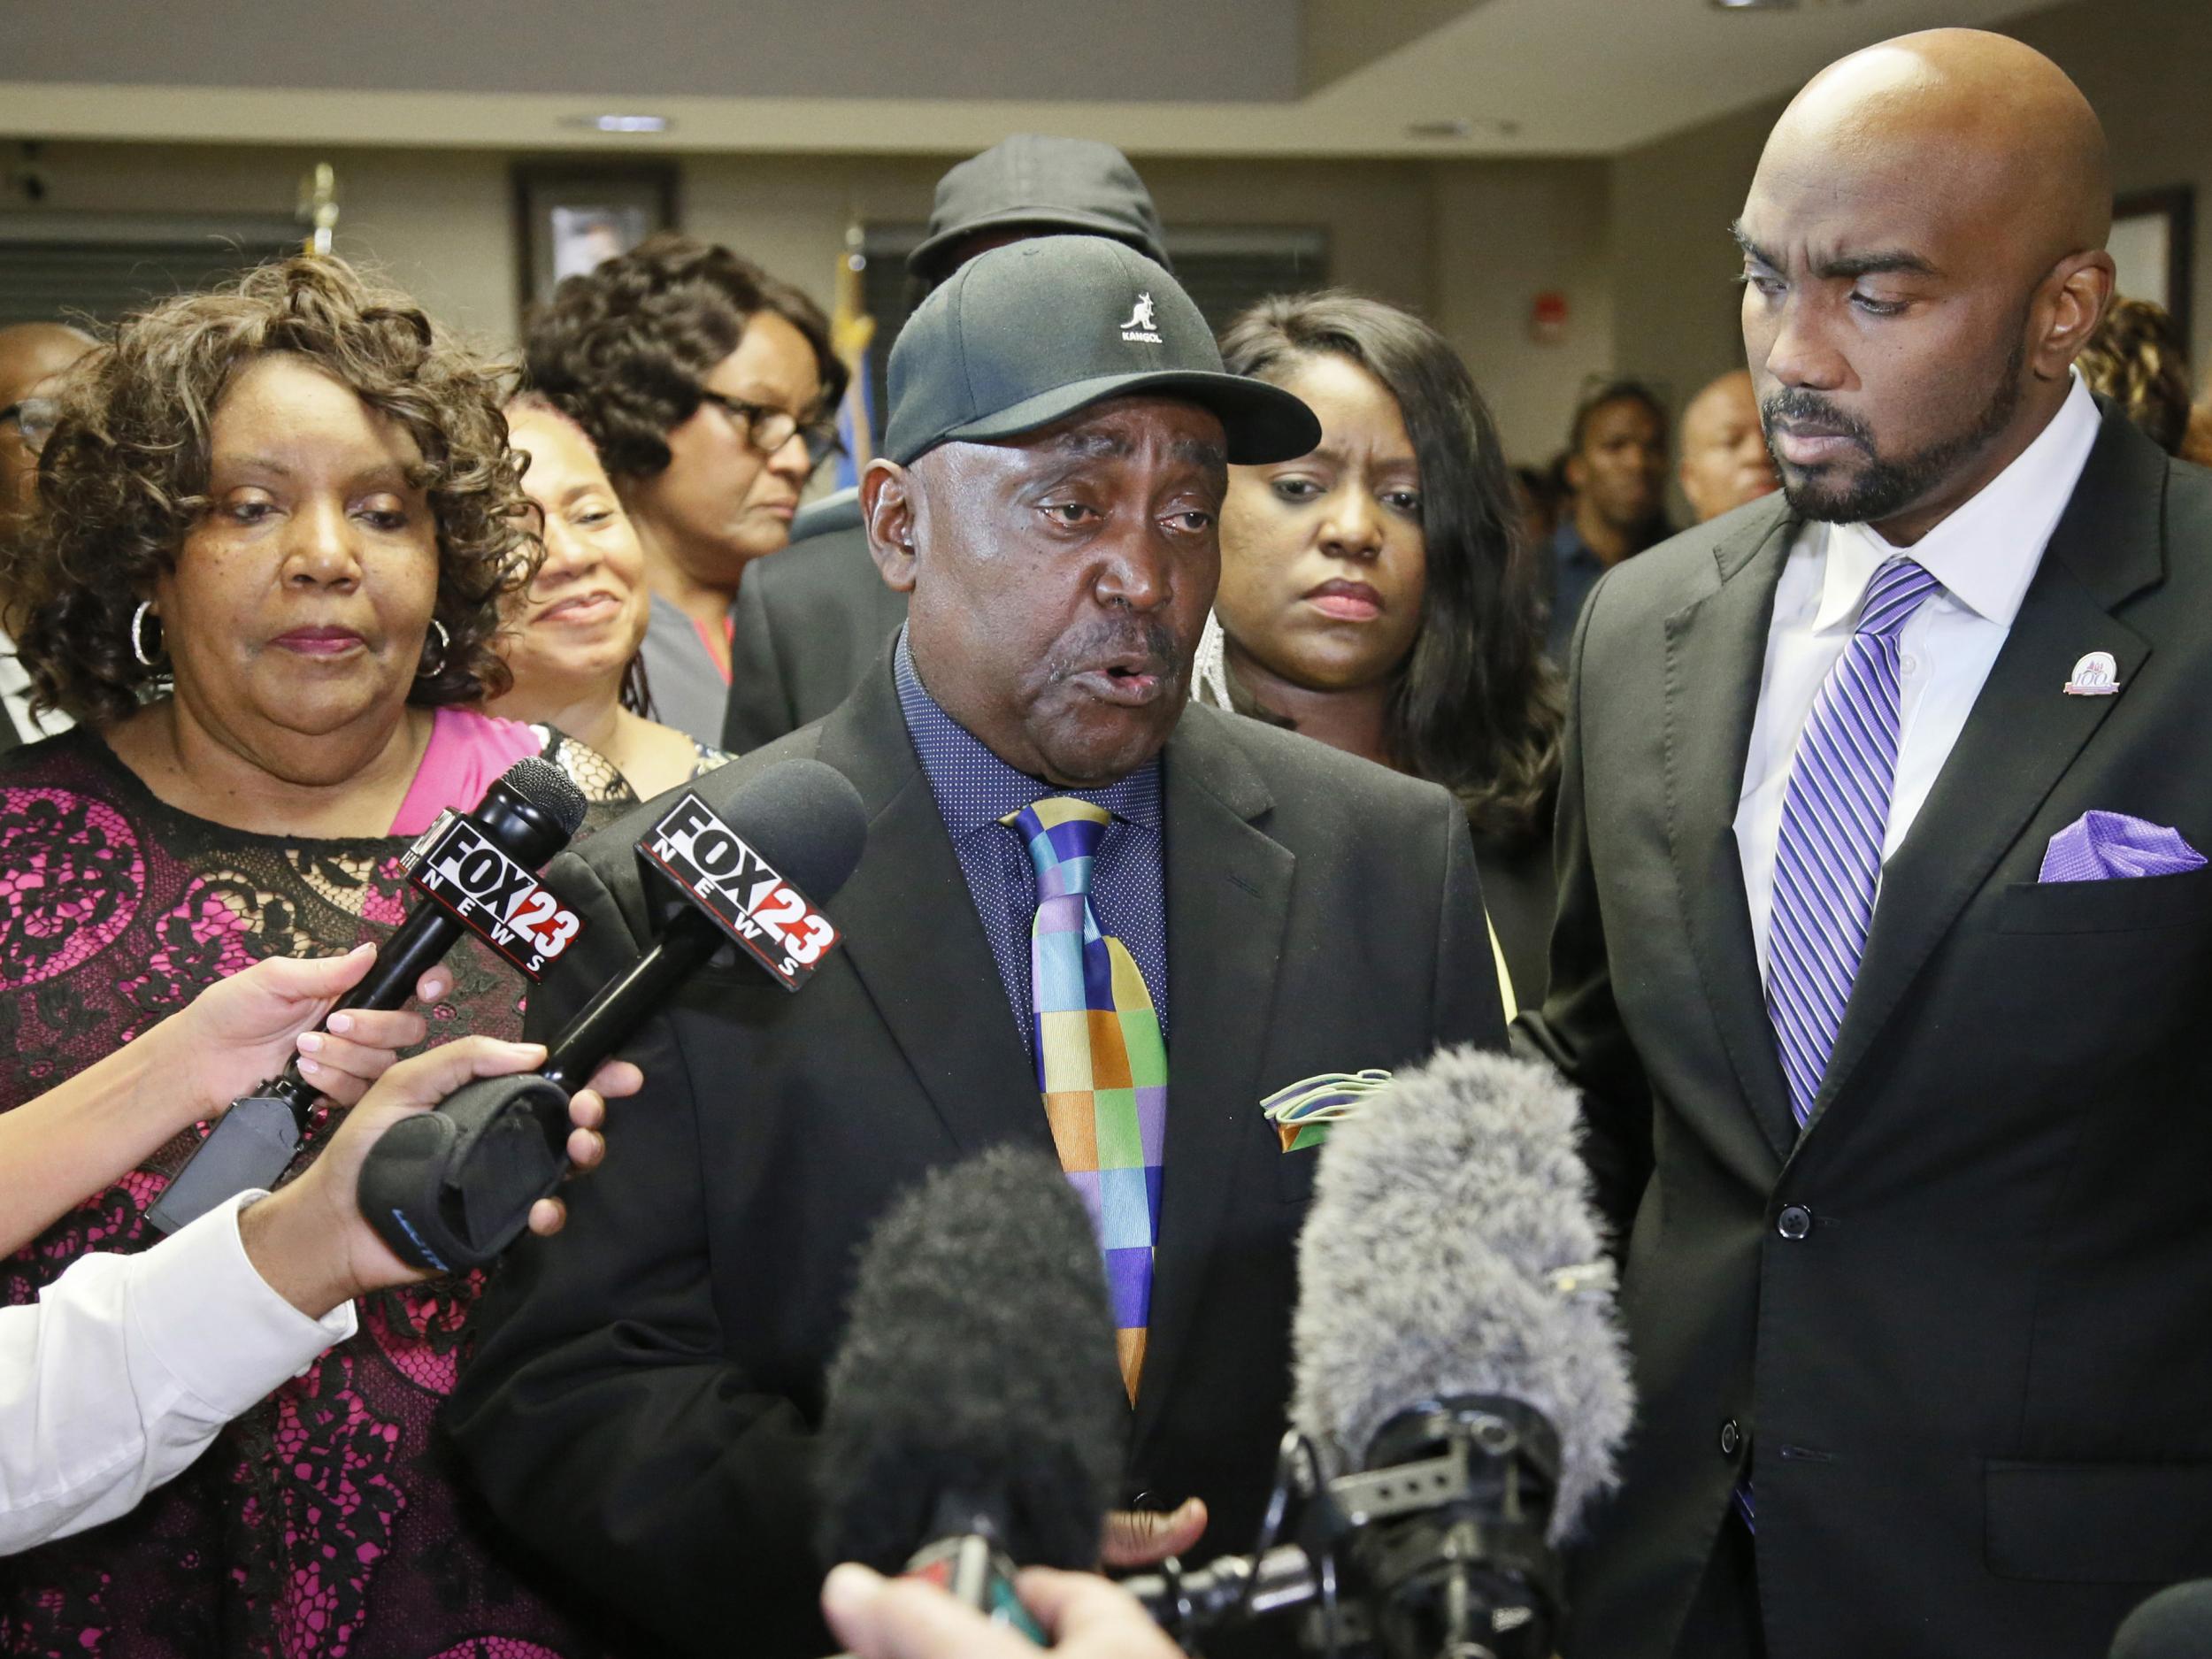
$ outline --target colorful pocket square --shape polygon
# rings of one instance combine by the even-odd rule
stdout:
[[[2042,883],[2066,883],[2180,874],[2205,866],[2208,860],[2172,828],[2121,813],[2091,810],[2050,839],[2039,879]]]
[[[1286,1153],[1317,1146],[1326,1140],[1330,1124],[1355,1115],[1364,1107],[1365,1099],[1393,1081],[1393,1073],[1386,1069],[1368,1068],[1356,1073],[1325,1073],[1299,1080],[1263,1098],[1263,1114],[1274,1124]]]

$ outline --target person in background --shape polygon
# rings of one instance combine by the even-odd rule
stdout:
[[[649,687],[641,657],[651,599],[636,533],[589,440],[574,419],[534,392],[513,400],[507,408],[510,445],[527,461],[521,479],[543,555],[528,589],[509,600],[509,626],[495,644],[512,679],[509,690],[488,703],[489,712],[506,718],[542,723],[581,741],[612,762],[641,799],[649,799],[724,762],[723,752],[646,716]]]
[[[1563,471],[1572,505],[1563,511],[1552,549],[1547,655],[1561,665],[1583,602],[1601,575],[1670,534],[1664,514],[1668,437],[1666,411],[1657,394],[1638,381],[1623,380],[1603,383],[1582,401],[1572,421]]]
[[[2178,453],[2179,457],[2200,465],[2212,466],[2212,397],[2207,397],[2193,408]]]
[[[885,586],[870,555],[854,488],[810,504],[793,527],[792,557],[761,564],[740,591],[733,619],[733,672],[721,747],[732,753],[747,752],[831,711],[870,670],[908,613],[905,596]],[[981,251],[1030,236],[1087,233],[1121,242],[1169,268],[1159,218],[1141,179],[1118,149],[1094,141],[1018,134],[951,168],[940,180],[926,236],[907,257],[914,303]]]
[[[4,548],[22,534],[35,501],[37,455],[55,411],[58,378],[96,342],[78,328],[55,323],[32,323],[0,327],[0,566],[5,565]],[[67,716],[54,709],[35,717],[30,710],[30,681],[16,657],[12,632],[19,626],[9,592],[0,586],[0,754],[21,742],[59,733],[72,724]]]
[[[2089,390],[2116,403],[2137,426],[2169,454],[2180,455],[2191,419],[2191,378],[2187,357],[2166,309],[2152,302],[2116,297],[2076,363]]]
[[[502,379],[397,294],[368,287],[339,260],[311,255],[259,268],[222,289],[173,297],[134,318],[68,376],[39,472],[40,508],[6,571],[26,617],[19,647],[40,701],[73,715],[77,729],[0,757],[0,1111],[38,1097],[261,957],[336,953],[385,936],[408,905],[401,855],[443,810],[470,808],[516,758],[538,754],[571,773],[601,820],[634,797],[607,761],[559,735],[475,711],[507,679],[492,645],[504,598],[527,578],[526,504],[506,442]],[[487,1632],[573,1653],[576,1634],[484,1548],[430,1432],[483,1279],[466,1274],[378,1294],[364,1303],[360,1331],[227,1430],[212,1453],[128,1516],[43,1549],[0,1578],[0,1628],[17,1649],[141,1655],[311,1647],[314,1640],[431,1655]],[[0,1302],[27,1302],[82,1254],[142,1250],[155,1237],[144,1213],[198,1143],[188,1127],[70,1210],[0,1268]],[[518,1034],[520,980],[472,938],[448,956],[451,988],[427,1017],[437,1037]],[[338,1118],[310,1123],[296,1171],[322,1154]]]
[[[1512,466],[1509,475],[1520,518],[1521,540],[1528,546],[1536,549],[1548,547],[1557,527],[1561,503],[1549,470],[1525,465]]]
[[[1678,482],[1699,523],[1707,522],[1777,489],[1780,482],[1767,443],[1749,372],[1735,369],[1709,382],[1686,406],[1680,426]]]
[[[0,1308],[0,1556],[119,1517],[198,1458],[223,1426],[358,1328],[353,1298],[426,1277],[394,1256],[362,1216],[355,1196],[365,1154],[389,1126],[438,1102],[472,1079],[519,1071],[543,1062],[543,1047],[470,1036],[402,1063],[361,1037],[354,1043],[355,1086],[339,1090],[331,1047],[299,1050],[354,1107],[323,1156],[277,1194],[245,1191],[142,1254],[82,1256],[31,1305]],[[166,1094],[170,1117],[194,1110],[196,1073],[228,1071],[216,1094],[226,1100],[273,1072],[290,1040],[305,1045],[334,995],[358,980],[374,958],[367,946],[344,956],[309,962],[272,958],[211,987],[190,1006],[79,1077],[121,1076],[127,1093],[148,1103]],[[600,1161],[605,1096],[634,1091],[635,1069],[616,1062],[572,1100],[567,1156],[580,1170]],[[45,1184],[46,1172],[0,1161],[0,1182],[11,1202]],[[565,1218],[559,1199],[533,1206],[530,1230],[550,1235]],[[44,1103],[42,1099],[0,1118],[0,1127]],[[419,1016],[360,1014],[365,1023]]]
[[[657,718],[703,744],[720,742],[732,679],[731,608],[749,566],[786,546],[803,490],[837,443],[833,413],[848,380],[818,306],[728,248],[665,232],[585,274],[566,278],[526,327],[527,383],[576,420],[595,447],[641,544],[651,600],[643,653]]]
[[[1540,1002],[1554,898],[1548,841],[1563,715],[1557,673],[1541,657],[1540,581],[1534,549],[1521,539],[1494,423],[1451,344],[1415,316],[1379,301],[1340,290],[1268,299],[1236,318],[1222,336],[1225,367],[1279,385],[1314,410],[1322,423],[1321,444],[1309,455],[1267,465],[1235,467],[1223,513],[1218,657],[1202,649],[1202,691],[1216,659],[1225,672],[1210,686],[1214,700],[1452,790],[1469,814],[1483,895],[1515,1000]]]

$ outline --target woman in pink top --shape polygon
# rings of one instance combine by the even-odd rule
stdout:
[[[135,316],[73,372],[40,462],[38,519],[0,580],[24,605],[20,652],[40,701],[72,714],[78,729],[0,758],[0,1111],[37,1096],[184,1006],[204,987],[263,957],[332,955],[385,935],[407,908],[399,854],[442,808],[468,808],[516,757],[541,752],[577,780],[602,822],[633,795],[604,758],[554,733],[473,711],[507,681],[492,644],[503,597],[527,580],[530,548],[495,373],[439,332],[405,296],[370,289],[337,260],[303,257]],[[483,1276],[472,1273],[365,1299],[358,1333],[230,1428],[193,1469],[127,1517],[0,1564],[0,1651],[127,1655],[209,1654],[540,1659],[594,1649],[485,1540],[432,1434]],[[144,1213],[206,1131],[192,1125],[0,1264],[0,1302],[27,1302],[86,1250],[138,1250],[153,1241]],[[522,980],[471,940],[447,958],[451,991],[426,1013],[433,1036],[518,1035]],[[295,1170],[319,1155],[334,1123],[311,1126]]]

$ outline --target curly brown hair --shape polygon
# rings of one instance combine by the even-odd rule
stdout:
[[[434,618],[447,630],[446,649],[411,687],[408,702],[421,706],[472,703],[505,690],[511,677],[492,647],[506,593],[527,582],[535,552],[502,409],[507,388],[503,373],[445,334],[403,294],[371,286],[339,258],[303,255],[260,267],[213,291],[179,296],[128,318],[68,374],[59,419],[39,456],[38,511],[27,534],[7,551],[0,581],[26,618],[18,649],[35,686],[34,703],[98,727],[128,716],[165,674],[136,661],[131,634],[134,612],[160,574],[173,570],[185,536],[208,509],[213,422],[234,378],[257,358],[279,351],[303,357],[408,432],[423,457],[410,481],[426,493],[436,526],[440,569]]]
[[[661,233],[586,273],[564,279],[549,303],[532,312],[526,326],[526,357],[527,382],[580,423],[615,477],[649,477],[667,468],[672,457],[665,436],[697,411],[705,375],[737,349],[749,319],[764,311],[780,316],[802,332],[812,348],[822,389],[819,409],[833,409],[843,396],[849,373],[833,348],[827,320],[811,300],[731,250],[675,233]]]
[[[2169,312],[2156,303],[2116,296],[2076,362],[2090,390],[2116,401],[2131,421],[2170,454],[2179,453],[2191,419],[2191,391],[2188,359]]]

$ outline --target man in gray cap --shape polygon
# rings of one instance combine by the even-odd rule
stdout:
[[[733,611],[733,676],[722,744],[732,753],[745,753],[826,713],[843,700],[906,617],[906,598],[879,580],[861,526],[857,491],[839,492],[803,510],[793,525],[787,555],[759,560],[749,569]],[[918,300],[976,254],[1035,235],[1076,234],[1110,237],[1168,266],[1163,231],[1150,196],[1134,168],[1118,148],[1094,141],[1018,134],[950,169],[939,182],[926,237],[907,257]]]
[[[1053,1156],[1092,1210],[1110,1285],[1128,1419],[1124,1506],[1103,1543],[1110,1563],[1249,1547],[1262,1515],[1285,1417],[1296,1238],[1314,1178],[1314,1148],[1288,1151],[1262,1101],[1316,1074],[1410,1064],[1445,1042],[1502,1043],[1502,1024],[1464,817],[1447,793],[1286,732],[1187,701],[1194,651],[1216,587],[1226,465],[1302,455],[1319,435],[1310,411],[1280,389],[1225,374],[1206,323],[1163,266],[1108,240],[1056,236],[993,250],[967,264],[923,304],[892,352],[887,454],[864,477],[866,534],[887,581],[911,596],[910,619],[835,712],[732,765],[744,772],[807,756],[846,775],[869,815],[864,854],[830,909],[844,939],[796,998],[751,972],[695,976],[629,1049],[649,1081],[625,1120],[622,1154],[572,1199],[567,1248],[519,1248],[476,1317],[477,1351],[446,1417],[496,1511],[574,1577],[680,1651],[821,1654],[815,1432],[861,1240],[891,1200],[932,1169],[1010,1141]],[[666,797],[557,863],[545,879],[587,926],[530,1001],[534,1033],[557,1026],[650,937],[633,841],[667,809]]]

